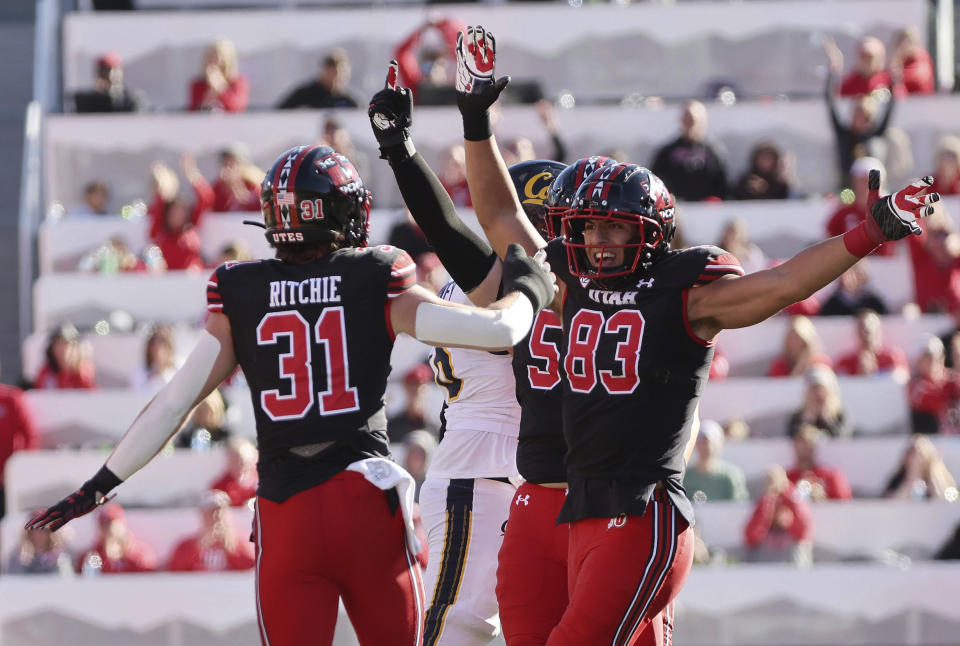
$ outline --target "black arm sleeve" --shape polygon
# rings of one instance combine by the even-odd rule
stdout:
[[[828,107],[832,125],[835,132],[839,132],[843,127],[838,116],[835,95],[835,87],[836,79],[833,73],[828,71],[825,90],[825,98]]]
[[[405,203],[449,274],[465,293],[472,291],[486,278],[497,257],[488,243],[467,227],[457,214],[454,204],[436,176],[419,153],[415,154],[391,166]]]
[[[551,159],[562,163],[566,163],[567,155],[567,147],[559,132],[555,131],[550,133],[550,137],[554,148],[554,154]]]

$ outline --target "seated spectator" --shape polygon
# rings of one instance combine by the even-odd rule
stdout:
[[[427,242],[424,234],[411,215],[409,210],[405,210],[405,217],[399,218],[391,228],[388,238],[388,244],[406,251],[411,257],[416,258],[426,252],[432,252],[432,248]]]
[[[734,192],[735,199],[746,200],[775,199],[785,199],[789,197],[791,189],[790,185],[791,181],[788,164],[776,144],[768,140],[761,140],[754,147],[751,153],[750,166],[741,177]]]
[[[717,244],[735,256],[738,260],[746,273],[752,273],[767,268],[769,264],[768,259],[760,248],[749,240],[748,226],[745,220],[741,218],[733,218],[726,223]]]
[[[446,285],[450,278],[435,252],[429,251],[421,254],[414,259],[417,267],[417,282],[426,289],[436,294]]]
[[[715,347],[714,355],[711,361],[710,367],[708,375],[708,379],[712,381],[724,380],[728,377],[730,368],[729,360],[721,348]]]
[[[859,157],[850,168],[850,175],[853,186],[853,201],[848,204],[843,204],[836,209],[827,221],[826,231],[828,238],[841,235],[857,225],[866,218],[868,211],[868,179],[870,170],[880,170],[882,175],[886,174],[880,161],[872,157]],[[897,246],[892,244],[880,246],[875,255],[889,256],[895,253]]]
[[[85,353],[88,349],[81,345],[79,332],[72,324],[64,324],[50,335],[45,353],[46,361],[42,366],[33,383],[34,388],[43,389],[96,389],[94,364]]]
[[[697,503],[727,500],[747,500],[748,496],[745,477],[742,470],[735,465],[726,461],[721,458],[724,442],[724,433],[722,427],[714,420],[706,419],[701,422],[701,428],[696,440],[694,459],[684,474],[683,485],[687,495],[691,500]]]
[[[253,567],[255,562],[253,544],[238,537],[233,525],[230,510],[230,497],[222,491],[213,490],[207,493],[199,508],[202,520],[200,532],[179,542],[176,546],[166,569],[170,571],[204,571],[209,572],[247,570]]]
[[[891,72],[886,69],[886,48],[882,41],[876,37],[866,36],[857,45],[857,57],[853,67],[844,77],[838,89],[841,96],[859,96],[872,93],[876,90],[890,88],[895,84]],[[832,38],[828,37],[823,40],[831,63],[831,69],[838,74],[843,70],[843,57]],[[903,92],[902,86],[897,86],[896,91],[899,97]]]
[[[237,52],[234,44],[230,39],[222,38],[210,43],[204,54],[202,75],[192,80],[189,89],[188,111],[212,111],[241,112],[247,109],[249,98],[249,86],[247,78],[239,73]]]
[[[858,350],[842,357],[836,363],[837,373],[849,375],[871,375],[879,373],[892,372],[905,383],[909,376],[909,366],[905,353],[898,347],[884,347],[882,336],[882,322],[878,314],[871,310],[861,310],[856,317],[857,334],[860,346]]]
[[[931,56],[920,43],[920,37],[916,27],[910,26],[896,32],[892,42],[891,69],[899,71],[904,89],[907,94],[932,94],[935,90],[935,72]]]
[[[909,383],[908,390],[913,432],[929,434],[951,432],[960,426],[957,420],[960,403],[960,374],[953,370],[945,368],[945,349],[939,338],[930,336],[921,355],[916,361],[914,375]]]
[[[363,177],[370,171],[368,156],[356,148],[349,131],[338,119],[332,116],[327,116],[324,121],[322,129],[322,135],[317,143],[331,147],[351,161],[359,174]]]
[[[788,434],[792,439],[803,425],[810,425],[833,437],[849,437],[853,432],[846,418],[836,376],[830,368],[824,365],[816,365],[806,375],[806,385],[802,407],[791,415],[788,424]]]
[[[888,482],[884,492],[884,498],[905,499],[940,500],[955,502],[958,494],[955,479],[948,470],[940,453],[928,437],[921,435],[914,435],[897,469]]]
[[[143,110],[145,102],[142,92],[130,90],[124,83],[122,61],[118,53],[110,51],[100,56],[95,60],[95,80],[93,89],[76,92],[74,96],[75,112],[84,113],[128,112]]]
[[[115,503],[109,503],[100,508],[97,520],[97,535],[94,545],[80,556],[77,562],[77,570],[84,574],[144,572],[157,570],[157,558],[153,548],[137,539],[127,528],[123,507]]]
[[[463,145],[457,144],[448,147],[441,152],[440,172],[438,174],[441,183],[456,206],[467,207],[473,207],[466,178],[465,153]]]
[[[814,426],[807,424],[802,424],[792,439],[795,460],[794,465],[787,473],[788,479],[802,492],[807,493],[810,500],[814,501],[851,499],[852,495],[848,480],[844,473],[836,468],[821,464],[817,459],[816,448],[823,436],[822,432]]]
[[[710,199],[724,199],[727,195],[727,183],[725,165],[715,147],[707,141],[707,111],[702,102],[691,100],[685,104],[682,112],[680,136],[656,152],[651,169],[666,185],[678,200],[699,201]]]
[[[357,101],[346,91],[351,75],[351,66],[347,52],[341,48],[335,48],[323,57],[319,70],[315,78],[297,87],[277,105],[277,109],[314,108],[354,108],[358,106]]]
[[[960,137],[948,135],[941,138],[938,143],[935,167],[933,174],[935,180],[930,190],[945,195],[960,195]]]
[[[849,185],[848,174],[855,159],[870,155],[877,157],[882,156],[878,151],[878,145],[887,130],[895,101],[892,91],[882,116],[878,116],[878,110],[876,99],[868,94],[860,97],[854,102],[854,108],[851,120],[845,123],[839,117],[836,102],[836,77],[842,72],[843,58],[832,39],[827,39],[824,44],[828,56],[829,62],[825,91],[825,96],[836,141],[841,186]],[[890,87],[890,81],[875,88],[871,87],[867,92],[877,89]],[[859,92],[853,94],[865,94]]]
[[[956,369],[960,368],[960,302],[958,305],[952,308],[950,313],[953,320],[953,326],[944,334],[939,337],[945,349],[945,365],[947,368]]]
[[[403,442],[407,434],[415,430],[427,430],[436,435],[439,429],[429,421],[426,414],[428,403],[427,399],[434,380],[433,371],[425,364],[419,363],[410,369],[404,377],[404,388],[406,396],[406,405],[403,412],[388,419],[388,435],[391,443]]]
[[[115,274],[121,272],[144,272],[156,270],[162,271],[166,269],[166,264],[161,260],[152,266],[132,251],[122,236],[116,235],[111,237],[98,247],[81,257],[77,264],[76,269],[85,272],[92,272],[104,274]]]
[[[258,451],[252,442],[246,438],[234,436],[227,440],[227,462],[225,472],[210,485],[210,489],[224,492],[229,496],[231,506],[240,506],[247,505],[251,498],[256,496],[258,477],[257,469]]]
[[[819,313],[820,316],[851,316],[864,309],[872,310],[882,315],[888,314],[888,308],[880,296],[869,288],[868,267],[868,261],[862,259],[841,275],[836,282],[837,287],[830,297],[824,304]]]
[[[213,266],[218,266],[230,262],[246,262],[254,259],[253,253],[245,241],[238,239],[225,243],[221,248],[215,261]]]
[[[249,155],[246,147],[241,144],[235,144],[221,151],[219,157],[220,168],[218,176],[212,186],[214,196],[212,207],[213,212],[250,211],[260,211],[260,186],[264,178],[264,172],[249,161]]]
[[[398,63],[399,85],[409,88],[413,91],[414,99],[418,104],[454,104],[457,97],[453,88],[456,69],[456,46],[459,33],[466,30],[466,25],[459,20],[434,15],[410,34],[396,49],[394,56]]]
[[[829,357],[822,352],[820,340],[813,322],[807,316],[793,316],[786,334],[781,354],[772,361],[768,371],[768,376],[776,377],[805,375],[814,365],[824,365],[832,368],[832,362]]]
[[[70,577],[74,575],[73,565],[65,544],[65,532],[54,532],[48,529],[37,529],[31,530],[23,529],[21,533],[19,547],[11,553],[6,569],[4,574],[56,574],[66,577]],[[34,512],[33,516],[46,510],[42,509]]]
[[[96,216],[108,214],[109,188],[105,182],[99,180],[95,180],[85,185],[83,195],[83,203],[70,211],[70,216]]]
[[[406,451],[404,459],[403,468],[413,477],[416,484],[415,500],[419,501],[419,494],[432,458],[437,448],[438,443],[434,435],[424,430],[415,430],[408,433],[404,438],[403,443]]]
[[[184,428],[175,438],[175,446],[182,448],[190,448],[196,451],[208,451],[212,445],[218,445],[226,442],[232,434],[228,426],[226,414],[226,404],[219,390],[215,389],[203,400],[196,407],[187,421]]]
[[[908,244],[913,271],[915,302],[924,313],[949,312],[960,306],[960,236],[955,229],[953,221],[944,210],[939,210],[924,220],[922,235],[918,236],[908,236]]]
[[[812,562],[812,514],[809,506],[798,493],[781,466],[773,466],[767,474],[765,489],[744,529],[744,535],[747,548],[745,560],[751,562],[788,562],[797,565],[807,565]]]
[[[168,325],[156,325],[148,337],[145,346],[144,364],[133,376],[131,382],[131,388],[144,391],[156,392],[171,379],[176,370],[175,354],[172,328]]]
[[[5,509],[4,472],[6,461],[17,451],[28,450],[38,448],[38,437],[27,399],[22,390],[12,385],[0,384],[0,519],[4,517]]]
[[[184,198],[178,195],[179,181],[175,173],[161,162],[155,162],[151,168],[154,191],[154,196],[148,208],[148,214],[151,220],[149,237],[160,250],[169,270],[199,270],[205,266],[201,251],[201,245],[197,229],[203,217],[212,205],[214,198],[213,190],[196,167],[195,159],[190,154],[184,154],[181,160],[181,166],[195,193],[195,200],[192,205]]]

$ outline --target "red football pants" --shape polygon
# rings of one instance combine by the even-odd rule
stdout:
[[[280,504],[258,497],[256,513],[256,584],[258,619],[263,646],[332,645],[340,597],[362,646],[420,646],[422,642],[424,593],[419,565],[406,547],[402,513],[391,514],[385,492],[373,486],[358,472],[341,472],[326,482],[295,495]]]
[[[507,646],[543,646],[550,633],[560,620],[568,604],[567,582],[568,578],[567,568],[569,524],[556,525],[556,519],[565,499],[565,490],[525,483],[519,487],[511,505],[502,546],[498,555],[497,583],[496,590],[503,633]]]
[[[658,490],[642,516],[623,515],[610,519],[584,519],[571,524],[569,558],[569,606],[549,638],[546,646],[582,646],[586,645],[635,646],[642,644],[664,644],[667,619],[672,623],[672,613],[661,614],[675,598],[689,575],[693,558],[693,532],[662,491]]]

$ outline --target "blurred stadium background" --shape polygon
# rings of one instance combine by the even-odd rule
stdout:
[[[444,81],[445,27],[482,23],[498,38],[498,72],[514,77],[496,126],[497,140],[517,158],[562,156],[565,163],[598,152],[650,166],[659,147],[675,139],[688,98],[706,104],[708,141],[722,160],[729,189],[716,199],[682,202],[678,215],[685,244],[718,243],[736,218],[746,233],[731,238],[749,270],[767,266],[824,237],[834,212],[856,203],[855,184],[837,164],[837,145],[824,94],[832,42],[852,69],[863,39],[871,35],[886,45],[887,60],[904,62],[893,42],[906,29],[932,57],[933,92],[873,91],[877,119],[896,100],[887,130],[853,153],[880,158],[892,185],[938,169],[960,136],[959,3],[952,0],[685,0],[654,2],[487,2],[451,4],[401,0],[13,0],[0,4],[0,193],[8,197],[0,208],[0,356],[3,382],[26,389],[9,395],[30,409],[30,438],[9,423],[9,400],[0,401],[0,466],[6,510],[0,524],[0,645],[108,644],[173,646],[258,643],[251,571],[168,572],[175,544],[198,529],[211,485],[243,450],[236,437],[254,437],[252,409],[242,376],[236,377],[165,453],[117,491],[126,525],[152,555],[156,572],[114,574],[89,552],[102,521],[94,514],[70,524],[58,545],[31,546],[19,531],[31,509],[53,502],[91,475],[172,366],[189,351],[204,318],[204,281],[220,259],[269,254],[260,230],[243,226],[237,209],[257,172],[290,145],[327,141],[352,158],[374,194],[372,239],[415,242],[389,169],[378,157],[363,105],[381,85],[386,63],[406,41],[414,68],[441,81],[422,83],[414,130],[417,146],[464,205],[458,166],[459,116]],[[675,638],[677,646],[942,646],[960,643],[960,561],[960,435],[960,379],[936,363],[960,359],[959,197],[951,195],[939,214],[945,253],[921,271],[923,249],[899,243],[891,256],[872,258],[852,294],[879,294],[885,347],[901,352],[905,366],[864,365],[855,317],[817,315],[839,288],[833,284],[800,310],[814,325],[798,325],[785,314],[752,328],[721,334],[722,360],[702,399],[701,416],[719,423],[707,434],[747,492],[730,500],[692,487],[701,541],[697,566],[677,602]],[[793,490],[805,523],[769,562],[760,562],[746,530],[779,465],[791,471],[799,450],[787,431],[811,438],[819,462],[844,474],[853,499],[822,499],[832,477],[802,469]],[[435,431],[441,398],[419,368],[428,358],[426,346],[401,338],[396,346],[388,407],[398,424]],[[328,61],[350,67],[343,91],[361,107],[277,109],[285,95],[320,74]],[[773,144],[780,158],[777,178],[790,185],[786,199],[737,200],[758,142]],[[200,97],[189,111],[191,81],[212,76],[203,65],[214,42],[244,80],[235,102]],[[155,203],[166,213],[181,194],[190,212],[202,191],[205,177],[224,201],[193,228],[157,233]],[[806,414],[813,388],[834,383],[803,362],[835,365],[843,425]],[[789,357],[786,377],[768,377],[791,329],[806,342],[804,358]],[[218,518],[245,542],[253,512],[241,499]],[[398,460],[433,449],[416,433],[396,443]],[[427,253],[418,256],[422,282],[441,284],[445,276]],[[44,576],[18,573],[40,549],[52,554]],[[151,370],[147,341],[167,344],[172,361]],[[920,295],[926,271],[956,292]],[[77,374],[50,373],[58,342]],[[356,644],[342,611],[336,644]],[[846,121],[860,99],[839,98],[838,111]],[[853,354],[853,374],[845,374],[843,357]],[[933,404],[919,389],[937,387]]]

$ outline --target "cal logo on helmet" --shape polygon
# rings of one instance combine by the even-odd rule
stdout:
[[[554,237],[547,226],[545,202],[549,195],[551,185],[556,177],[566,166],[558,162],[547,160],[534,160],[516,163],[508,168],[516,193],[527,216],[541,234],[548,240]]]

